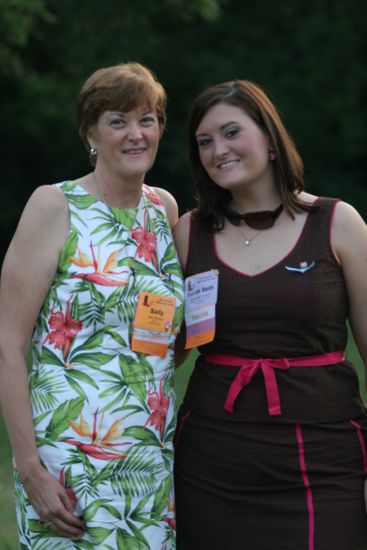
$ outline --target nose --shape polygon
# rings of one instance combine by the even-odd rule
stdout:
[[[226,141],[222,139],[218,139],[214,141],[214,153],[217,158],[222,158],[227,155],[229,149]]]
[[[133,141],[136,141],[141,139],[142,138],[142,134],[141,129],[138,123],[134,122],[132,122],[129,124],[128,131],[128,138]]]

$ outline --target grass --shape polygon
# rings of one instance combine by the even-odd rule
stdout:
[[[9,443],[1,416],[0,414],[0,550],[18,550],[14,504],[12,478],[11,453]],[[196,354],[192,353],[188,360],[176,371],[176,389],[178,402],[181,402],[193,367]],[[350,360],[356,365],[362,388],[362,395],[367,403],[367,395],[365,389],[362,361],[357,351],[352,338],[350,338],[347,355]]]

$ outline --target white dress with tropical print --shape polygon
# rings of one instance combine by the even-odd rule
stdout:
[[[152,188],[145,185],[138,208],[122,209],[109,207],[89,194],[81,187],[70,181],[56,185],[65,193],[70,209],[70,232],[60,257],[57,273],[37,321],[32,344],[33,364],[30,376],[30,388],[37,442],[42,462],[49,472],[63,484],[87,526],[83,539],[76,541],[58,535],[41,522],[28,500],[19,476],[15,470],[17,514],[21,548],[34,550],[73,549],[170,550],[175,548],[175,522],[172,478],[173,440],[175,425],[175,397],[173,385],[173,347],[175,335],[183,317],[183,295],[182,276],[163,204]],[[138,296],[141,291],[176,297],[174,327],[166,358],[130,351],[131,332]]]

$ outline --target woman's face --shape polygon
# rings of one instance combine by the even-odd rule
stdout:
[[[127,179],[143,178],[145,173],[152,167],[155,159],[160,138],[160,130],[157,115],[146,106],[139,106],[127,112],[105,110],[100,116],[96,124],[88,133],[88,139],[90,146],[96,148],[98,152],[97,159],[97,164],[103,165],[104,168],[120,177]]]
[[[212,180],[218,185],[231,191],[240,186],[251,184],[272,177],[272,169],[269,159],[269,141],[266,135],[247,113],[239,107],[224,103],[218,103],[207,111],[196,130],[196,137],[200,159],[203,166]]]

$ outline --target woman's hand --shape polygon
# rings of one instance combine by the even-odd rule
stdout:
[[[62,484],[51,475],[40,465],[39,465],[23,476],[23,483],[30,501],[35,510],[39,515],[42,522],[49,525],[56,532],[63,536],[75,539],[81,538],[85,529],[85,523],[75,515],[74,504],[71,500]]]

